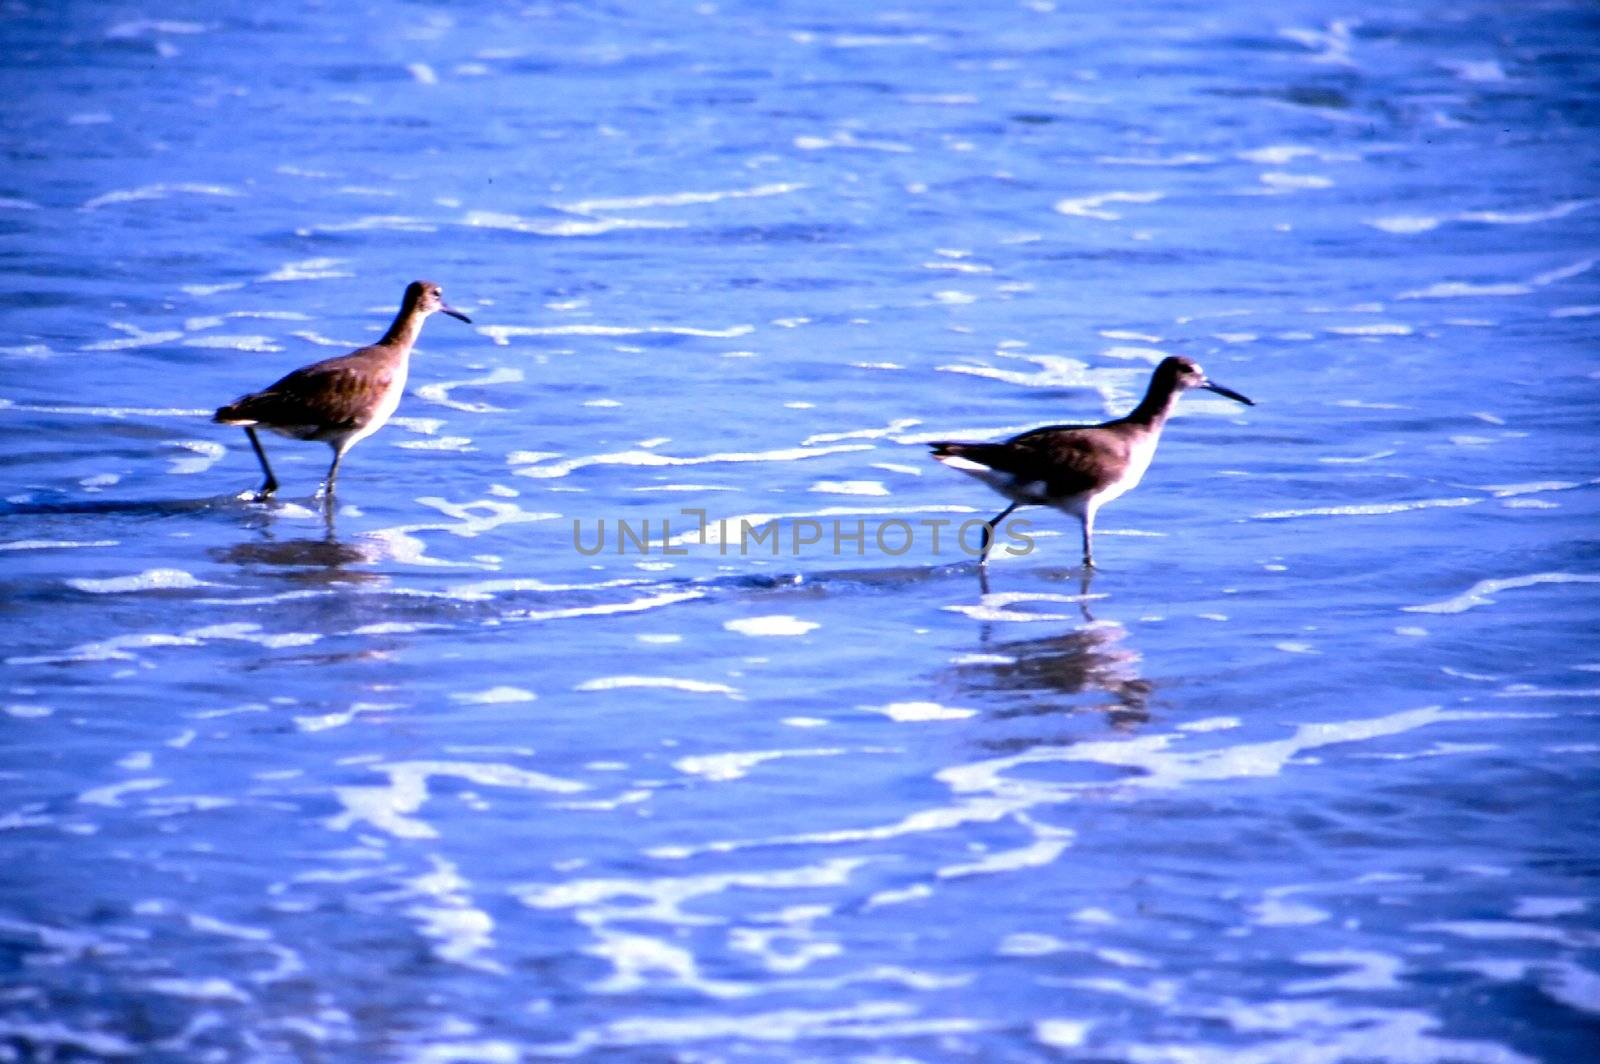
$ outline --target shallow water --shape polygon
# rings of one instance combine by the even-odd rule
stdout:
[[[1584,1060],[1600,1025],[1598,480],[1599,19],[1584,5],[1289,3],[1272,4],[930,6],[877,13],[851,4],[393,9],[10,7],[5,13],[0,374],[0,721],[0,1060],[1067,1059],[1157,1061]],[[1188,397],[1143,487],[1102,514],[1098,574],[1082,582],[1072,520],[1032,510],[1034,552],[996,559],[987,596],[952,533],[1002,500],[928,460],[923,443],[1123,412],[1160,356],[1182,352],[1260,405]],[[413,276],[431,276],[476,323],[429,322],[398,419],[349,456],[332,516],[312,497],[327,450],[268,439],[284,495],[267,505],[238,499],[260,476],[241,433],[207,423],[209,410],[295,366],[372,339]]]

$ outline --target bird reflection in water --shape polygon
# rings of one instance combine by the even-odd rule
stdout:
[[[1112,726],[1129,730],[1149,720],[1148,702],[1154,686],[1138,674],[1142,655],[1125,642],[1129,631],[1117,621],[1097,621],[1088,608],[1088,573],[1084,574],[1078,606],[1085,623],[1071,631],[1020,639],[996,640],[993,625],[985,624],[980,633],[981,650],[954,667],[961,685],[984,691],[1003,691],[1030,697],[991,714],[999,719],[1050,714],[1077,707],[1064,706],[1059,696],[1103,692],[1110,699],[1087,706],[1104,712]]]
[[[319,537],[276,538],[270,513],[258,526],[264,538],[214,550],[210,553],[218,561],[241,566],[253,566],[281,570],[293,581],[312,586],[368,582],[381,579],[381,574],[356,567],[370,564],[378,560],[381,552],[376,544],[357,541],[341,541],[336,534],[332,508],[323,511],[323,534]]]

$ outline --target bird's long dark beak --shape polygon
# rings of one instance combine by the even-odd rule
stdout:
[[[442,312],[463,322],[471,324],[471,320],[466,314],[448,306],[441,304],[438,309]]]
[[[1231,389],[1211,381],[1207,380],[1200,387],[1234,400],[1245,405],[1254,406],[1254,402],[1245,396]]]

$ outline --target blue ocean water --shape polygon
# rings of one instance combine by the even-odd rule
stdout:
[[[1600,729],[1600,362],[1593,339],[1600,310],[1600,14],[1588,3],[943,3],[884,9],[818,0],[802,4],[9,5],[1,12],[0,363],[0,1060],[687,1060],[1564,1061],[1590,1059],[1600,1025]],[[1035,550],[993,563],[986,593],[954,534],[1004,501],[929,460],[924,444],[1123,413],[1162,356],[1182,353],[1259,405],[1187,396],[1142,487],[1101,514],[1095,575],[1082,577],[1072,519],[1028,510]],[[331,514],[313,497],[327,449],[268,438],[283,493],[250,502],[259,472],[241,432],[208,423],[211,410],[299,365],[371,342],[414,277],[431,277],[475,322],[429,321],[397,419],[347,458]]]

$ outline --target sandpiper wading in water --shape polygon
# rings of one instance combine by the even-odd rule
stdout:
[[[322,491],[330,501],[341,459],[354,444],[376,432],[395,412],[405,387],[411,351],[426,318],[437,310],[468,323],[468,316],[444,304],[439,285],[421,279],[408,285],[397,317],[379,342],[347,354],[299,368],[259,392],[251,393],[216,411],[213,422],[243,427],[266,477],[256,496],[265,499],[279,487],[255,430],[258,426],[292,438],[327,442],[334,452]]]
[[[998,443],[935,442],[930,444],[935,460],[980,479],[1012,502],[987,523],[980,567],[985,566],[997,524],[1022,505],[1050,506],[1078,517],[1082,526],[1083,566],[1093,568],[1092,538],[1095,516],[1100,507],[1136,487],[1151,463],[1165,422],[1181,392],[1193,388],[1206,389],[1247,405],[1255,405],[1249,398],[1209,380],[1198,364],[1185,357],[1166,357],[1155,369],[1145,396],[1131,414],[1094,426],[1049,426],[1032,430]]]

